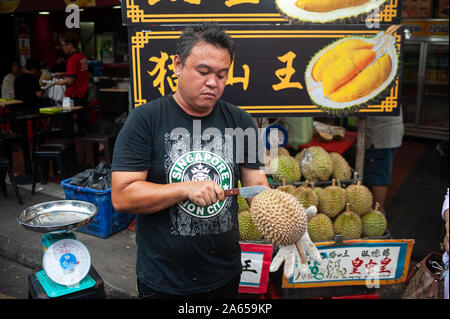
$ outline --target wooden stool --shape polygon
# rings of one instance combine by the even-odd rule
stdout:
[[[47,184],[48,166],[48,161],[51,159],[56,164],[59,171],[58,175],[62,178],[67,177],[64,163],[65,158],[64,157],[68,152],[68,146],[64,144],[42,144],[34,153],[33,159],[34,163],[32,189],[31,194],[34,194],[35,190],[35,186],[38,175],[38,170],[39,166],[41,167],[40,172],[41,184]]]
[[[23,205],[23,201],[19,192],[14,174],[11,167],[10,162],[7,158],[1,157],[0,158],[0,187],[1,187],[3,191],[5,196],[7,196],[7,190],[5,181],[6,175],[7,172],[18,199],[20,205]]]

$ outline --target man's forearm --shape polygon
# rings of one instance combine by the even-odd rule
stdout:
[[[113,205],[117,211],[138,214],[145,214],[157,212],[167,208],[187,199],[187,195],[184,188],[181,183],[165,184],[157,184],[144,181],[137,181],[125,186],[119,190],[115,190],[112,194],[112,201]]]

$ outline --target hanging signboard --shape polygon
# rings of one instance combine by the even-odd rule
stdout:
[[[229,71],[227,84],[222,98],[242,108],[253,116],[272,117],[309,116],[314,117],[388,115],[399,115],[400,82],[403,39],[401,28],[393,32],[391,27],[384,25],[379,29],[369,29],[343,25],[335,26],[324,26],[319,29],[313,27],[285,25],[273,26],[227,26],[226,30],[236,43],[235,59]],[[158,97],[176,92],[177,80],[173,72],[173,59],[176,41],[182,32],[182,28],[173,27],[146,29],[135,27],[128,27],[131,64],[132,97],[134,108]],[[357,47],[352,52],[353,58],[365,60],[361,69],[355,69],[346,63],[344,59],[324,63],[331,51],[350,54],[350,48]]]
[[[409,266],[414,240],[409,239],[397,240],[354,240],[344,241],[342,245],[330,245],[330,243],[318,243],[316,245],[320,252],[323,259],[320,265],[315,262],[308,259],[309,272],[305,275],[301,275],[297,270],[291,278],[283,278],[282,288],[304,288],[337,286],[356,285],[366,285],[367,287],[374,288],[387,284],[397,284],[405,281],[408,273]]]
[[[399,24],[401,15],[401,0],[365,0],[353,1],[353,5],[349,5],[347,1],[323,1],[317,1],[311,5],[312,1],[284,0],[122,0],[123,25],[142,24],[179,24],[196,23],[209,20],[230,24],[237,23],[243,24],[258,23],[288,23],[309,24],[313,23],[326,24],[358,24],[362,23],[367,24],[369,28],[375,24]]]
[[[239,293],[245,293],[262,294],[266,293],[269,279],[269,269],[272,258],[273,246],[270,244],[264,244],[240,242],[241,248],[241,259],[243,271],[241,277],[239,287]]]

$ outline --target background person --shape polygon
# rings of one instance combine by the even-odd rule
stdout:
[[[54,85],[66,85],[65,97],[70,97],[74,102],[74,106],[88,106],[88,91],[89,83],[88,64],[86,56],[78,50],[79,40],[78,35],[72,32],[67,32],[60,39],[64,52],[67,56],[66,69],[65,73],[56,72],[54,77],[63,77],[63,78],[54,82]],[[92,130],[88,119],[88,112],[84,111],[77,113],[77,126],[79,135],[85,135]]]
[[[239,178],[243,186],[262,185],[269,187],[266,176],[261,171],[265,164],[249,160],[250,154],[246,151],[242,162],[235,157],[236,143],[230,147],[225,133],[227,128],[256,129],[253,120],[248,113],[220,99],[226,84],[228,72],[234,55],[234,45],[230,37],[215,24],[206,23],[202,25],[187,27],[177,43],[177,51],[174,59],[175,73],[178,78],[178,88],[175,93],[149,102],[131,111],[116,140],[112,168],[112,201],[116,210],[136,214],[137,272],[139,297],[155,298],[234,298],[237,294],[242,269],[237,216],[238,207],[236,196],[225,198],[223,188],[237,187]],[[201,124],[202,136],[194,135],[194,123]],[[245,151],[257,143],[257,139],[247,139]],[[185,158],[193,160],[188,167],[180,172]],[[232,151],[233,158],[224,157],[225,151]],[[205,159],[214,157],[217,166]],[[222,172],[215,170],[220,165]],[[225,183],[229,176],[230,185]]]
[[[11,64],[10,69],[10,73],[4,76],[2,83],[2,92],[1,97],[5,99],[14,99],[15,97],[14,86],[14,82],[16,77],[20,72],[20,66],[18,62],[14,60]]]
[[[374,203],[377,202],[380,204],[380,210],[384,213],[391,180],[393,162],[397,148],[401,146],[404,133],[404,126],[402,118],[402,113],[400,108],[400,116],[393,116],[367,117],[366,128],[366,146],[364,164],[363,184],[367,186],[371,189],[374,199]]]

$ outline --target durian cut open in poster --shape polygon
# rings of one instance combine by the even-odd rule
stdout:
[[[284,24],[288,23],[303,24],[365,24],[369,25],[374,24],[400,24],[401,10],[401,0],[122,0],[123,25],[128,25],[149,23],[154,24],[175,24],[196,23],[208,20],[214,20],[220,23],[233,24],[276,24]]]
[[[403,30],[384,25],[377,29],[370,29],[344,25],[316,28],[309,26],[288,25],[272,26],[227,26],[226,30],[236,43],[235,57],[229,71],[227,84],[222,98],[240,107],[255,117],[287,117],[291,116],[334,117],[385,115],[392,116],[399,115],[401,91],[401,65],[403,48]],[[133,105],[136,107],[158,97],[174,93],[177,88],[177,79],[173,72],[173,58],[175,54],[175,44],[182,31],[182,27],[157,27],[150,29],[135,27],[128,27],[130,48],[132,92]]]

